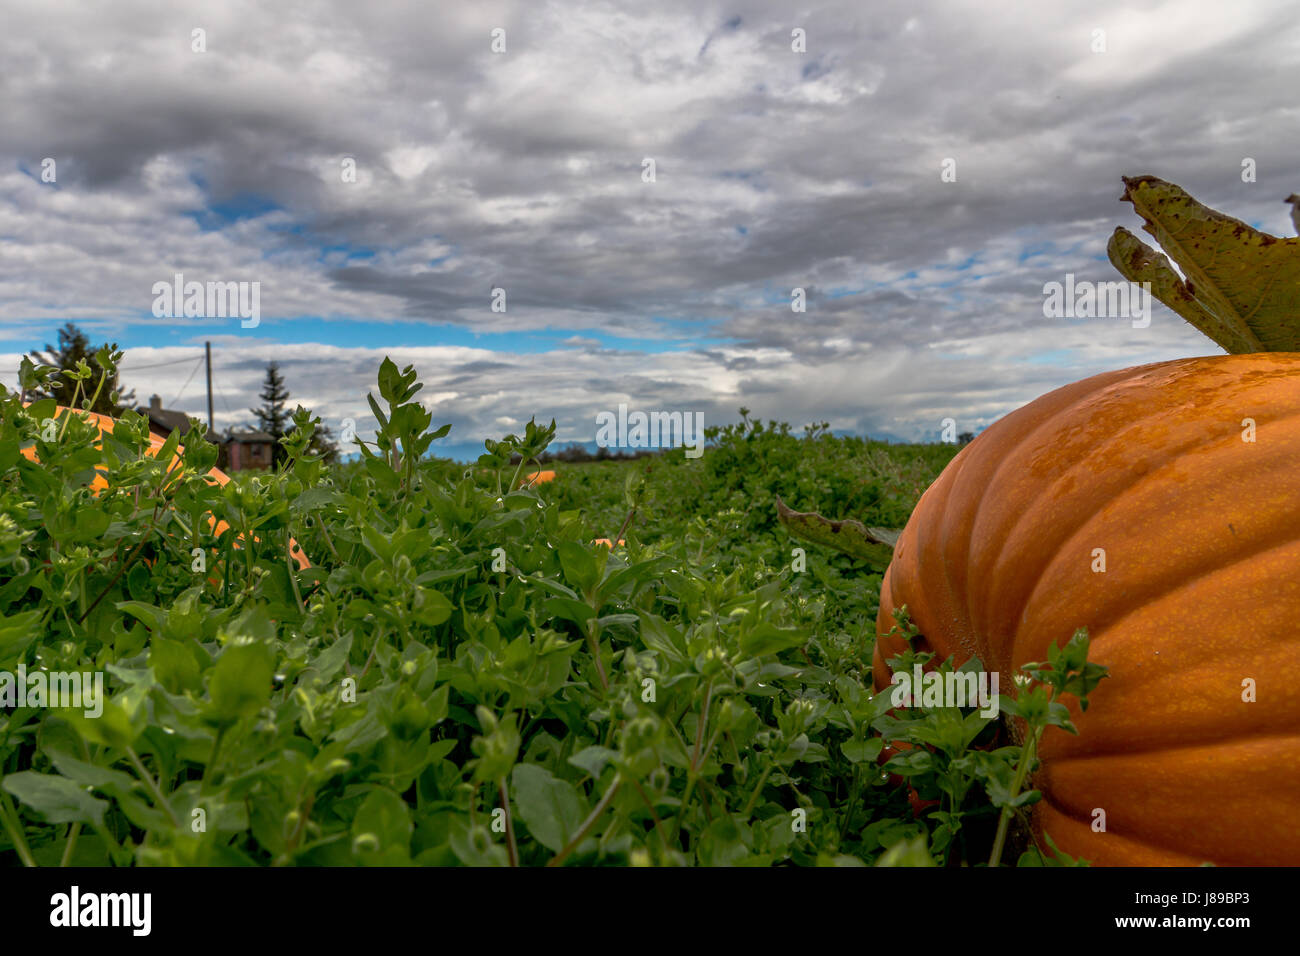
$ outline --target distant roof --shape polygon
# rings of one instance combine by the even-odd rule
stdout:
[[[178,430],[184,433],[190,428],[190,416],[184,412],[162,408],[155,395],[153,402],[148,406],[137,406],[136,411],[140,414],[147,416],[151,425],[169,434],[172,430]]]
[[[276,440],[273,436],[261,431],[243,431],[231,429],[227,437],[226,441],[235,441],[247,443],[270,443],[274,444]]]

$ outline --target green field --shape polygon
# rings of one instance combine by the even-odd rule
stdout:
[[[794,508],[898,529],[956,447],[891,445],[748,419],[712,430],[702,459],[671,451],[638,460],[557,465],[553,482],[518,488],[551,437],[541,426],[502,440],[472,466],[437,458],[437,420],[414,400],[414,374],[386,363],[379,376],[383,427],[361,461],[329,468],[305,455],[312,420],[301,413],[280,472],[238,475],[222,488],[205,479],[213,450],[192,433],[172,469],[170,448],[151,456],[144,421],[129,414],[101,441],[97,427],[5,393],[0,410],[0,672],[27,672],[27,696],[0,715],[0,858],[11,864],[298,865],[603,865],[973,863],[986,859],[999,810],[989,795],[1008,783],[1019,748],[969,753],[995,740],[996,723],[956,709],[891,713],[888,695],[869,692],[881,564],[796,542],[777,520],[777,496]],[[103,675],[106,699],[80,708],[31,697],[33,673]],[[628,543],[612,551],[592,541],[619,535]],[[292,542],[310,559],[300,569]]]

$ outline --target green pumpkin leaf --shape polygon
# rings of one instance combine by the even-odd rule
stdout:
[[[800,512],[792,510],[778,496],[776,500],[779,521],[794,538],[828,547],[883,568],[890,562],[900,532],[879,528],[870,528],[853,519],[830,520],[814,512]]]
[[[1125,191],[1121,199],[1130,202],[1144,221],[1144,230],[1156,238],[1163,252],[1152,249],[1123,227],[1117,228],[1107,247],[1112,264],[1131,282],[1150,282],[1153,295],[1228,352],[1235,354],[1267,351],[1300,352],[1300,238],[1277,238],[1199,203],[1180,187],[1152,176],[1124,177]],[[1180,277],[1168,261],[1172,258],[1185,278]]]

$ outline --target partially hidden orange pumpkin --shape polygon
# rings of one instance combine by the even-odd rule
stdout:
[[[556,476],[556,472],[552,470],[535,471],[529,474],[522,479],[520,485],[522,487],[528,487],[550,482],[554,480]]]
[[[112,432],[116,422],[112,417],[93,412],[77,410],[77,414],[88,416],[91,421],[98,426],[101,435]],[[310,560],[292,537],[289,544],[290,552],[301,570],[305,570],[311,567]],[[108,486],[107,481],[103,475],[97,473],[91,482],[90,489],[96,494]],[[224,486],[231,479],[222,471],[214,467],[207,474],[218,484]],[[214,521],[210,516],[209,521],[214,536],[219,536],[230,527],[226,522],[218,519]],[[151,454],[156,456],[165,444],[166,439],[151,432]],[[22,454],[32,461],[38,461],[35,447],[30,446],[21,450]],[[169,467],[174,469],[182,466],[178,448]],[[65,406],[57,406],[55,413],[56,419],[70,411]]]
[[[1300,865],[1300,352],[1184,359],[1098,375],[1050,393],[998,421],[962,450],[923,496],[903,532],[882,585],[873,678],[880,689],[890,683],[886,661],[904,648],[893,628],[893,610],[906,605],[928,648],[961,662],[976,654],[1007,694],[1022,663],[1047,660],[1047,649],[1087,626],[1091,637],[1090,660],[1110,668],[1083,715],[1071,707],[1080,736],[1049,727],[1041,738],[1041,768],[1032,782],[1045,795],[1034,811],[1034,828],[1067,853],[1104,865]]]

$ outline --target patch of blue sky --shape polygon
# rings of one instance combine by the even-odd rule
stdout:
[[[310,236],[310,232],[304,224],[297,222],[279,223],[271,224],[267,227],[269,231],[291,235],[297,237],[306,237]]]
[[[193,218],[203,232],[217,231],[240,221],[259,217],[272,212],[280,211],[283,207],[269,198],[253,194],[240,194],[222,202],[209,202],[204,208],[185,211],[184,215]]]
[[[49,188],[59,189],[62,187],[57,180],[46,182],[42,180],[43,169],[40,163],[33,165],[20,160],[15,165],[18,171],[32,179],[44,187]],[[57,162],[54,169],[57,174]]]
[[[348,243],[335,244],[322,246],[317,260],[322,261],[328,257],[342,255],[346,260],[361,259],[370,259],[375,257],[377,253],[375,249],[365,246],[361,246]]]
[[[1018,262],[1023,264],[1030,259],[1058,255],[1059,251],[1057,244],[1049,240],[1029,243],[1022,249],[1018,257]]]
[[[831,68],[823,64],[820,58],[815,60],[804,65],[801,70],[801,78],[805,81],[813,81],[821,78],[831,72]]]
[[[589,329],[554,329],[515,331],[484,331],[458,324],[409,321],[306,318],[279,319],[263,317],[261,325],[249,334],[287,344],[321,343],[347,348],[387,348],[453,346],[519,354],[540,354],[566,348],[565,341],[574,338],[596,342],[599,348],[647,353],[665,353],[698,346],[701,329],[698,323],[692,323],[678,334],[661,337],[622,336]],[[191,337],[207,334],[195,330]]]
[[[823,296],[828,299],[837,299],[855,295],[863,294],[869,290],[865,287],[834,287],[823,292]]]
[[[553,328],[519,331],[485,331],[458,324],[372,318],[279,317],[263,315],[257,328],[243,330],[238,317],[158,319],[146,312],[137,317],[111,321],[72,318],[95,342],[114,341],[122,348],[190,346],[212,337],[235,335],[290,344],[318,343],[347,348],[393,348],[449,345],[519,354],[538,354],[567,348],[565,341],[575,338],[596,343],[598,348],[655,354],[686,350],[733,340],[713,333],[713,329],[724,320],[653,317],[646,323],[662,334],[656,335],[621,335],[590,328]],[[53,342],[66,318],[29,320],[36,340]]]

